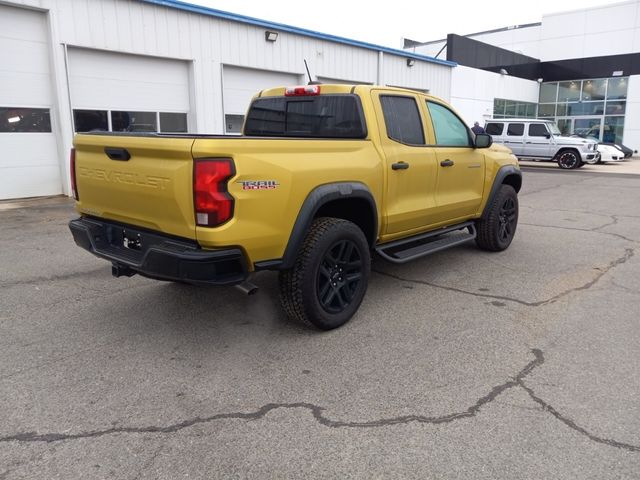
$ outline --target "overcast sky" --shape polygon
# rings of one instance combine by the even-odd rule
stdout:
[[[302,0],[184,0],[190,3],[195,3],[222,10],[363,41],[393,48],[402,48],[402,37],[420,41],[427,41],[445,38],[448,33],[466,34],[514,25],[539,22],[544,14],[610,4],[620,2],[603,0],[539,0],[529,1],[507,0],[481,1],[427,1],[389,0],[385,2],[363,2],[343,0],[324,0],[320,1]]]

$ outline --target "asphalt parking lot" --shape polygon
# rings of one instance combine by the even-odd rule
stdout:
[[[518,233],[510,249],[498,254],[483,253],[470,244],[399,267],[375,260],[369,292],[357,316],[342,329],[322,334],[290,323],[280,314],[275,273],[262,273],[255,278],[261,292],[250,298],[231,288],[200,288],[156,282],[139,277],[112,279],[109,265],[74,246],[65,223],[74,215],[69,201],[44,201],[0,212],[0,479],[305,478],[555,478],[639,478],[640,470],[640,176],[525,168]]]

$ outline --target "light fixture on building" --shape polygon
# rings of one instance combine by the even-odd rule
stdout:
[[[500,74],[503,75],[508,75],[508,71],[506,69],[502,68],[499,71]]]
[[[543,78],[537,78],[537,82],[540,83],[544,82],[543,81]]]
[[[406,63],[408,67],[410,67],[414,66],[415,62],[415,60],[411,58],[407,58]]]
[[[274,42],[277,40],[278,36],[278,32],[270,31],[265,31],[265,40],[269,42]]]
[[[623,76],[624,72],[625,71],[619,70],[615,71],[613,71],[612,76],[614,77],[619,76]]]

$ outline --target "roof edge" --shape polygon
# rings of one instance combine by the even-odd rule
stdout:
[[[458,63],[427,56],[361,41],[315,31],[280,23],[263,20],[256,18],[224,11],[204,6],[197,5],[177,0],[140,0],[141,2],[209,16],[265,28],[270,28],[282,32],[286,32],[329,41],[390,54],[406,58],[410,58],[440,65],[452,67],[456,67]]]

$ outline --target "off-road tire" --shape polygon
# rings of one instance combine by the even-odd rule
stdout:
[[[369,246],[361,229],[353,223],[342,219],[323,217],[314,220],[295,261],[293,268],[279,272],[279,285],[280,299],[283,309],[289,318],[323,330],[330,330],[341,326],[351,319],[358,309],[366,293],[370,272],[371,259]],[[341,256],[346,258],[348,248],[351,248],[347,261],[336,261],[336,268],[327,269],[329,260]],[[335,290],[330,302],[325,301],[331,294]],[[354,280],[356,272],[361,276]],[[322,288],[328,288],[323,294]],[[346,305],[342,308],[343,300]]]
[[[502,184],[492,200],[486,217],[477,221],[476,226],[477,230],[476,243],[479,248],[490,251],[501,251],[506,249],[510,244],[515,234],[518,220],[518,198],[515,190],[511,185]]]
[[[580,155],[574,150],[570,149],[562,150],[556,155],[556,161],[558,165],[561,169],[575,169],[580,167],[581,161]]]

